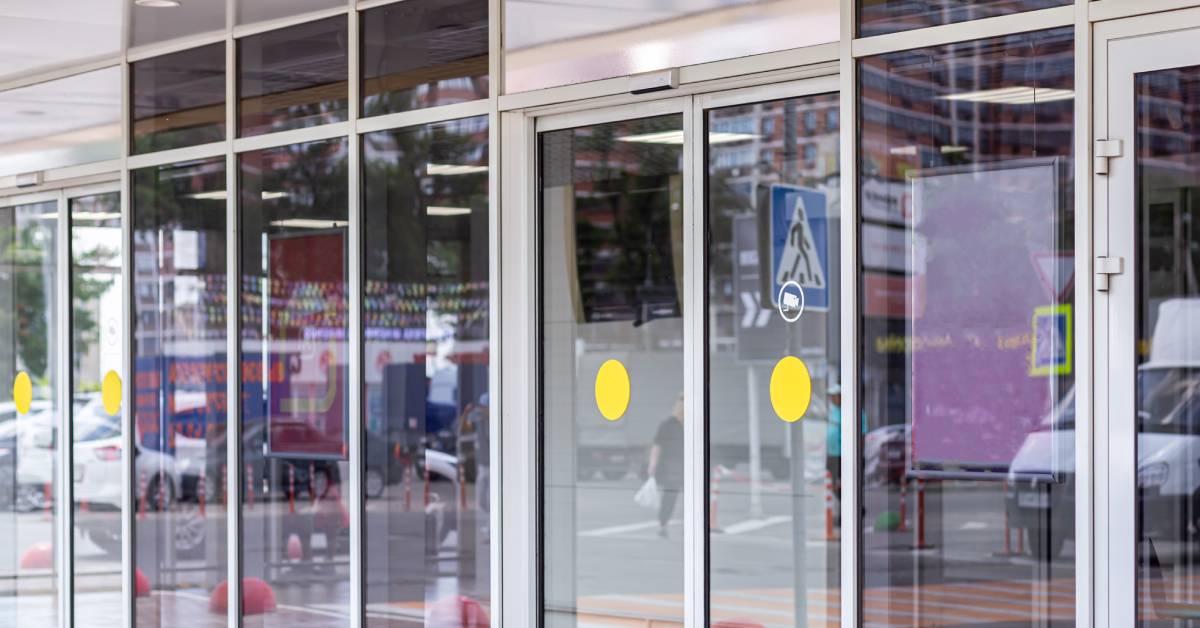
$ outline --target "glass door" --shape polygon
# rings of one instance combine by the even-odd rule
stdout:
[[[540,621],[544,626],[627,625],[828,625],[840,622],[841,528],[840,299],[839,105],[836,76],[536,119],[536,230],[538,298],[531,307],[536,320],[540,533]]]
[[[125,328],[123,308],[121,202],[117,183],[45,192],[0,201],[0,360],[0,376],[5,394],[0,402],[0,539],[0,623],[15,625],[119,626],[124,620],[121,519],[129,458],[123,455],[122,389]]]
[[[126,473],[123,455],[123,396],[125,333],[123,306],[126,293],[122,275],[123,234],[120,192],[115,184],[65,191],[61,207],[65,207],[69,233],[69,370],[70,426],[72,482],[71,558],[74,602],[72,625],[83,627],[117,626],[122,614],[122,507]],[[141,468],[157,462],[159,479],[155,502],[165,507],[178,496],[177,486],[171,479],[173,468],[167,455],[147,451],[134,457]]]
[[[1098,161],[1097,176],[1096,246],[1097,328],[1097,445],[1098,499],[1106,499],[1107,512],[1097,517],[1098,573],[1111,575],[1106,582],[1097,577],[1098,593],[1097,617],[1111,626],[1186,626],[1200,620],[1200,283],[1200,54],[1194,46],[1197,28],[1153,35],[1153,31],[1200,24],[1200,15],[1184,13],[1107,25],[1097,33],[1110,41],[1098,47],[1098,68],[1106,69],[1108,92],[1098,99],[1097,136]]]
[[[685,616],[686,548],[696,533],[685,496],[695,494],[687,441],[700,427],[687,388],[691,352],[685,340],[692,318],[685,234],[689,233],[690,98],[537,120],[539,232],[539,396],[541,541],[541,624],[548,627],[595,625],[683,625]]]

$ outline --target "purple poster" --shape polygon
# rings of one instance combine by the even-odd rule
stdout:
[[[1060,278],[1070,275],[1046,264],[1073,264],[1065,238],[1059,179],[1060,162],[1048,160],[1028,160],[980,167],[921,171],[912,177],[913,215],[910,250],[923,259],[908,266],[926,288],[920,310],[909,308],[912,445],[911,467],[916,474],[970,475],[1004,473],[1029,433],[1051,427],[1046,421],[1055,399],[1063,393],[1059,378],[1070,375],[1061,363],[1048,367],[1045,362],[1068,350],[1070,325],[1044,319],[1068,311]],[[1038,331],[1060,329],[1066,338]]]

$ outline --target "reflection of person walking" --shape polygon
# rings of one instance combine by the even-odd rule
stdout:
[[[650,454],[648,473],[658,484],[661,499],[658,514],[659,536],[667,539],[667,528],[683,485],[684,477],[684,399],[682,393],[677,397],[673,406],[671,416],[662,422],[658,428]]]

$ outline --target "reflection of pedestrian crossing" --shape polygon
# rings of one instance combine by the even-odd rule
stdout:
[[[866,589],[863,595],[863,618],[865,626],[966,626],[1002,623],[1027,624],[1032,620],[1073,621],[1075,613],[1075,582],[1069,579],[1058,579],[1045,584],[1029,580],[993,580],[921,585],[917,587],[878,587]],[[709,603],[712,623],[726,622],[741,626],[785,627],[800,623],[816,627],[837,625],[841,607],[839,589],[809,589],[803,610],[797,609],[791,589],[785,588],[716,590],[711,594]],[[590,595],[579,599],[578,616],[581,626],[678,626],[682,624],[683,596],[659,594],[632,595]],[[798,612],[804,612],[806,622],[795,622]]]

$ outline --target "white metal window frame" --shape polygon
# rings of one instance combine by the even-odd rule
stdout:
[[[227,277],[238,277],[238,155],[249,151],[334,138],[345,138],[350,176],[348,183],[349,248],[352,252],[361,250],[361,135],[477,116],[489,116],[489,170],[499,172],[498,81],[490,77],[488,99],[361,118],[359,91],[359,22],[361,11],[405,0],[348,0],[344,6],[251,25],[235,25],[235,0],[226,0],[226,31],[197,35],[143,47],[125,49],[118,57],[98,59],[4,81],[0,90],[17,88],[107,67],[121,67],[121,158],[47,170],[36,187],[19,188],[16,175],[0,177],[0,207],[58,198],[61,212],[70,199],[95,189],[121,192],[122,232],[122,281],[126,296],[132,294],[131,170],[194,160],[225,157],[226,163],[226,234]],[[347,15],[348,43],[348,114],[347,121],[250,137],[237,137],[237,42],[239,38],[340,15]],[[130,63],[204,45],[224,42],[226,51],[225,97],[226,139],[218,142],[131,156]],[[361,417],[362,343],[350,342],[347,393],[350,410],[348,501],[350,520],[350,598],[347,602],[347,624],[352,628],[365,625],[364,573],[363,424]],[[121,625],[134,626],[133,465],[134,430],[131,412],[122,412],[123,477]],[[493,347],[489,375],[493,408],[502,403],[499,369],[500,321],[498,314],[500,270],[498,176],[489,176],[489,341]],[[241,441],[239,316],[237,307],[239,281],[227,281],[227,411],[231,442]],[[236,505],[227,512],[228,627],[240,627],[241,511]],[[361,258],[349,256],[349,338],[362,339]],[[57,557],[58,617],[73,617],[73,551],[64,551]],[[499,571],[502,546],[500,467],[491,485],[490,558],[493,574]],[[132,403],[131,299],[123,298],[122,323],[127,339],[122,348],[124,404]],[[489,77],[500,75],[499,28],[502,0],[489,0]],[[72,509],[61,510],[65,515],[54,518],[56,547],[69,548],[73,537]],[[240,447],[227,448],[227,486],[233,496],[241,484]],[[56,360],[69,365],[69,306],[65,305],[55,337],[60,346]],[[59,298],[68,295],[69,248],[59,246]],[[71,478],[68,439],[59,439],[58,462],[61,477]],[[501,578],[491,578],[491,614],[498,615],[502,610]],[[71,482],[59,482],[54,496],[57,504],[71,504]],[[501,437],[491,439],[492,459],[500,461]],[[70,391],[64,380],[55,395],[69,401]],[[67,220],[59,222],[59,236],[69,236]]]
[[[1109,160],[1109,175],[1093,175],[1095,256],[1124,257],[1125,273],[1112,279],[1107,296],[1098,296],[1095,308],[1096,351],[1095,447],[1096,469],[1096,571],[1104,576],[1096,578],[1096,626],[1103,628],[1133,625],[1138,618],[1137,510],[1136,488],[1137,466],[1136,382],[1137,296],[1137,155],[1135,125],[1135,74],[1200,64],[1194,43],[1200,34],[1200,9],[1192,9],[1138,16],[1099,24],[1095,31],[1094,51],[1095,87],[1093,106],[1096,123],[1092,140],[1115,139],[1123,141],[1123,155]]]
[[[533,171],[533,124],[537,116],[625,104],[653,99],[629,94],[629,76],[515,94],[503,94],[503,0],[489,0],[489,99],[370,118],[359,118],[356,80],[351,80],[350,115],[347,122],[250,138],[236,138],[236,88],[235,39],[245,36],[347,13],[350,26],[349,70],[355,73],[358,61],[357,11],[404,0],[347,0],[345,6],[252,25],[236,25],[236,0],[226,0],[226,29],[124,50],[119,53],[0,81],[0,90],[13,89],[107,67],[122,67],[122,156],[118,159],[47,170],[39,187],[19,189],[13,176],[0,177],[0,204],[10,205],[44,191],[106,181],[119,181],[126,244],[130,241],[129,170],[205,157],[227,157],[227,190],[236,190],[238,152],[332,137],[349,137],[351,160],[357,160],[360,133],[489,114],[490,276],[491,388],[494,412],[493,460],[498,461],[492,484],[492,614],[506,625],[527,626],[536,609],[536,590],[502,583],[527,583],[537,576],[532,551],[537,545],[535,474],[526,472],[537,451],[528,447],[532,427],[522,400],[537,398],[532,371],[537,320],[525,311],[536,278],[525,263],[535,244],[518,238],[530,225],[530,182],[512,173]],[[837,73],[840,86],[843,225],[856,225],[856,59],[888,52],[1071,25],[1076,33],[1076,94],[1076,143],[1076,324],[1077,404],[1080,417],[1092,413],[1094,392],[1107,376],[1093,359],[1092,228],[1101,228],[1102,199],[1097,195],[1093,224],[1092,198],[1099,188],[1081,184],[1092,179],[1091,152],[1092,120],[1104,121],[1103,71],[1097,66],[1094,99],[1092,39],[1112,38],[1122,28],[1103,22],[1144,15],[1138,27],[1150,32],[1175,30],[1177,14],[1163,12],[1197,6],[1197,0],[1075,0],[1073,5],[865,38],[854,38],[855,0],[842,0],[839,42],[679,68],[680,87],[665,96],[693,95]],[[129,153],[128,63],[197,46],[225,41],[227,53],[227,139],[221,142],[130,157]],[[1083,626],[1106,625],[1110,555],[1100,540],[1111,505],[1097,489],[1107,479],[1098,475],[1105,428],[1101,409],[1095,427],[1085,421],[1077,431],[1076,538],[1077,623]],[[843,479],[852,489],[843,496],[842,592],[842,624],[849,626],[859,622],[858,507],[857,437],[844,430]],[[852,285],[842,293],[843,404],[848,412],[856,412],[858,376],[857,291]],[[133,623],[132,517],[123,517],[125,626]],[[238,517],[229,517],[230,599],[239,600],[237,574],[240,538]],[[361,585],[362,511],[351,508],[352,580]],[[229,367],[236,374],[237,349],[236,282],[229,282]],[[842,268],[857,269],[856,228],[842,229]],[[359,177],[351,177],[349,207],[353,233],[361,222]],[[237,242],[237,194],[230,193],[227,208],[227,243]],[[361,295],[351,290],[351,332],[360,331]],[[239,416],[237,380],[229,378],[229,416]],[[356,586],[350,622],[356,628],[361,624],[361,586]],[[131,290],[131,248],[123,251],[123,282]],[[126,458],[125,504],[132,503],[132,460]],[[237,246],[228,245],[228,273],[237,276]],[[361,429],[351,435],[351,456],[361,458]],[[230,486],[238,481],[237,448],[231,448]],[[351,497],[361,496],[361,473],[351,474]],[[125,417],[125,452],[131,451],[133,440],[130,418]],[[1096,329],[1107,323],[1103,310],[1094,311]],[[230,605],[229,626],[240,625],[235,605]],[[131,399],[133,377],[126,377],[123,398]],[[357,395],[361,371],[351,378],[351,395]],[[124,355],[125,374],[133,371],[128,346]],[[123,318],[128,331],[131,305],[125,302]],[[361,269],[351,265],[352,283],[361,275]],[[351,358],[361,362],[360,348],[354,347]],[[74,602],[66,595],[65,610]]]

